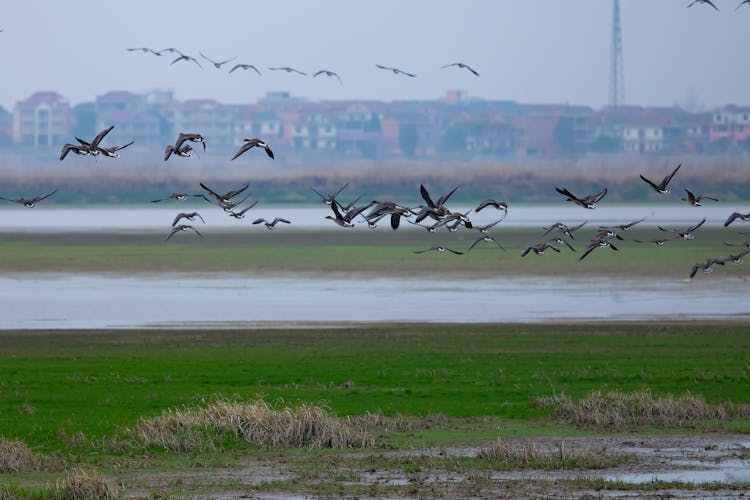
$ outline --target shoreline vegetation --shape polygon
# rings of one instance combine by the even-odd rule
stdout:
[[[507,276],[602,276],[687,278],[693,265],[709,257],[724,258],[740,252],[744,247],[730,247],[723,243],[741,244],[747,237],[725,228],[702,227],[693,240],[674,240],[662,246],[635,243],[634,239],[646,240],[666,234],[650,227],[636,228],[624,234],[627,240],[617,242],[619,252],[603,251],[595,252],[584,261],[578,260],[595,228],[583,228],[571,243],[576,252],[563,247],[559,254],[521,256],[524,246],[551,238],[553,234],[544,236],[541,228],[498,227],[492,234],[506,251],[491,245],[481,245],[464,255],[441,255],[436,252],[418,255],[413,252],[438,244],[464,251],[480,236],[478,232],[466,230],[455,233],[435,234],[414,230],[391,231],[389,227],[364,231],[332,230],[297,230],[290,228],[274,231],[254,231],[249,228],[231,230],[200,228],[205,237],[164,242],[168,227],[163,233],[111,233],[105,232],[33,233],[9,232],[0,233],[0,270],[6,273],[202,273],[246,273],[250,275],[301,275],[352,278],[371,276],[444,276],[489,278]],[[714,269],[711,279],[747,279],[746,264],[728,264]]]
[[[750,323],[708,322],[677,323],[587,324],[384,325],[338,329],[288,330],[0,331],[0,494],[5,498],[72,498],[80,490],[104,498],[133,495],[294,494],[369,496],[499,495],[523,492],[653,491],[678,495],[687,491],[747,492],[748,482],[620,481],[622,475],[684,467],[686,450],[664,459],[665,450],[702,449],[698,456],[715,465],[750,458],[747,438],[732,435],[749,435]]]

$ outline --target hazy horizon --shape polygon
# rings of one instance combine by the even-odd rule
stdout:
[[[35,1],[9,4],[0,21],[0,62],[10,70],[0,102],[7,110],[36,91],[55,90],[76,104],[113,90],[140,92],[170,88],[178,99],[211,98],[228,103],[252,103],[270,91],[284,90],[311,100],[369,99],[388,100],[441,98],[447,90],[465,90],[470,97],[527,102],[553,102],[600,107],[607,104],[612,2],[599,0],[502,2],[474,1],[453,9],[427,1],[362,3],[331,0],[312,3],[289,0],[270,3],[231,1],[215,2],[209,10],[200,1],[150,2],[139,0],[105,10],[90,0],[72,4]],[[634,0],[621,2],[626,104],[669,106],[676,104],[694,110],[730,104],[750,104],[746,94],[750,77],[750,66],[739,60],[740,48],[750,45],[750,7],[734,10],[738,2],[717,1],[721,12],[699,5],[686,9],[687,1],[660,2]],[[170,66],[171,55],[157,56],[124,50],[143,46],[159,49],[173,46],[200,60],[203,70],[188,61]],[[267,66],[292,66],[310,74],[322,68],[340,73],[344,86],[334,79],[267,71]],[[416,73],[416,78],[405,77],[374,68],[377,63]],[[478,78],[466,71],[440,66],[459,61],[469,64],[481,74]],[[264,75],[242,70],[227,74],[235,63],[256,64]],[[238,57],[219,71],[199,56],[199,51],[216,61]]]

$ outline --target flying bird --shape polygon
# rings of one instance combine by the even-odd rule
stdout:
[[[203,194],[197,194],[177,193],[173,193],[168,196],[169,197],[153,200],[150,201],[153,203],[170,200],[174,199],[178,201],[183,201],[190,197],[201,197],[205,198]]]
[[[263,141],[259,139],[255,138],[245,138],[243,144],[238,151],[231,159],[232,161],[250,149],[254,147],[262,147],[270,158],[274,160],[274,154],[269,145]]]
[[[487,235],[483,235],[475,240],[469,247],[466,252],[468,253],[470,251],[478,244],[482,242],[491,242],[495,244],[499,248],[505,251],[505,249],[494,237]]]
[[[554,230],[558,230],[572,239],[576,239],[574,238],[573,233],[585,225],[589,221],[585,221],[580,224],[570,227],[563,223],[557,222],[548,227],[542,227],[545,231],[542,235],[546,235]]]
[[[378,64],[374,65],[378,68],[391,71],[395,74],[402,74],[410,77],[414,77],[417,75],[398,69],[398,68],[383,66]]]
[[[687,240],[692,240],[694,237],[693,232],[702,226],[706,222],[705,218],[696,224],[686,229],[672,228],[665,228],[661,226],[657,226],[658,229],[662,231],[676,233],[680,237]]]
[[[681,164],[678,164],[678,166],[658,184],[648,179],[641,174],[640,177],[643,181],[650,185],[657,193],[662,194],[669,194],[670,192],[667,188],[667,186],[677,172],[681,168]]]
[[[190,152],[193,148],[188,144],[184,144],[181,148],[177,148],[173,145],[168,145],[165,150],[164,157],[164,161],[167,161],[172,154],[182,157],[189,157],[191,156]]]
[[[741,6],[745,4],[749,4],[750,6],[750,0],[743,0],[736,8],[735,10],[738,10]]]
[[[637,243],[652,243],[657,245],[658,246],[663,246],[666,242],[671,241],[678,239],[679,239],[679,236],[672,236],[674,237],[666,238],[660,238],[648,240],[644,240],[634,239],[633,241]]]
[[[480,203],[474,211],[478,213],[485,208],[489,207],[493,207],[499,210],[504,210],[507,214],[508,207],[507,203],[503,201],[499,201],[492,199],[487,199]]]
[[[290,221],[284,218],[276,217],[270,222],[263,218],[256,219],[252,224],[259,224],[263,223],[269,230],[273,230],[278,223],[283,223],[290,224]]]
[[[338,81],[342,85],[345,83],[341,81],[341,77],[337,74],[332,71],[328,71],[327,69],[321,69],[321,70],[314,74],[313,77],[314,78],[319,75],[334,76],[335,76]]]
[[[151,53],[158,56],[159,56],[163,55],[159,52],[146,47],[140,47],[136,48],[128,48],[125,50],[130,51],[140,51],[144,53]]]
[[[201,182],[200,186],[207,191],[210,196],[214,198],[217,202],[226,204],[232,200],[236,196],[248,189],[249,184],[237,189],[231,190],[224,194],[220,194],[216,192]]]
[[[85,146],[80,144],[73,144],[67,143],[63,145],[59,159],[62,161],[71,151],[76,154],[81,155],[91,156],[95,156],[95,154],[89,146]]]
[[[335,192],[331,194],[324,195],[311,186],[311,190],[315,192],[319,196],[321,197],[321,201],[326,204],[330,205],[336,201],[335,198],[345,189],[349,186],[348,182],[342,186]]]
[[[724,223],[724,227],[726,227],[733,223],[735,220],[739,219],[743,221],[749,221],[750,219],[750,213],[744,214],[742,214],[738,212],[733,212],[727,219]]]
[[[697,3],[703,4],[707,4],[714,8],[716,11],[720,11],[719,10],[714,3],[710,0],[694,0],[686,7],[691,7]]]
[[[196,229],[193,226],[189,225],[180,224],[180,225],[175,226],[167,237],[165,241],[167,241],[175,234],[179,232],[192,230],[194,232],[199,236],[202,237],[202,234]]]
[[[578,260],[581,261],[587,256],[594,250],[598,248],[609,247],[616,252],[620,250],[614,246],[610,240],[604,239],[595,239],[590,242],[581,256]]]
[[[162,55],[164,53],[170,53],[175,54],[184,55],[181,51],[175,48],[169,47],[171,48],[166,48],[161,50],[157,52],[158,55]]]
[[[702,206],[701,201],[706,199],[718,202],[719,201],[717,198],[701,195],[703,194],[697,196],[687,189],[685,189],[687,194],[687,198],[681,198],[681,201],[687,201],[690,205],[698,207]]]
[[[182,60],[188,61],[192,61],[195,62],[202,70],[202,65],[194,57],[183,54],[180,54],[179,56],[170,63],[170,65],[172,65]]]
[[[465,252],[456,251],[446,247],[442,246],[434,246],[427,249],[418,251],[414,251],[413,253],[418,254],[420,254],[432,251],[436,251],[440,253],[450,252],[457,255],[463,255],[464,253]]]
[[[619,229],[624,231],[628,231],[634,226],[641,222],[642,222],[647,218],[645,217],[629,223],[611,226],[600,226],[599,229]]]
[[[455,66],[462,69],[467,69],[476,76],[478,77],[479,76],[478,72],[473,69],[469,66],[464,63],[460,62],[455,62],[457,63],[448,64],[440,68],[442,69]]]
[[[594,209],[596,203],[602,199],[607,193],[607,188],[604,188],[601,192],[583,197],[579,198],[574,195],[568,190],[564,188],[563,189],[556,187],[556,191],[561,194],[567,197],[566,201],[571,201],[580,206],[589,209]]]
[[[251,69],[255,71],[259,76],[261,76],[261,72],[259,71],[257,67],[251,64],[237,64],[231,68],[229,72],[230,73],[231,73],[238,69],[242,69],[247,70]]]
[[[174,146],[175,148],[179,149],[185,141],[189,141],[198,143],[202,143],[205,152],[206,149],[206,142],[204,138],[201,134],[195,133],[179,133],[178,138]]]
[[[305,76],[308,74],[306,73],[290,67],[268,67],[269,70],[274,71],[285,71],[288,73],[292,72]]]
[[[230,59],[229,59],[222,61],[217,62],[209,58],[200,52],[199,51],[199,55],[211,63],[215,68],[220,69],[221,69],[221,66],[234,60],[237,58],[236,56]]]
[[[34,208],[37,203],[51,196],[57,192],[57,188],[51,192],[45,195],[37,196],[29,199],[25,198],[21,198],[15,199],[10,198],[0,197],[0,199],[16,203],[23,205],[28,208]]]
[[[179,213],[175,218],[172,224],[172,227],[175,227],[180,220],[185,219],[192,221],[197,217],[205,224],[205,220],[200,215],[198,212],[192,212],[188,213]]]
[[[256,201],[241,210],[237,212],[233,210],[230,211],[229,214],[232,217],[236,219],[243,219],[245,216],[246,212],[253,208],[258,202]]]
[[[709,258],[703,263],[697,263],[693,266],[689,275],[688,281],[692,280],[700,268],[706,273],[713,271],[713,265],[725,265],[725,261],[720,259]]]
[[[527,245],[524,249],[521,256],[524,257],[530,252],[533,251],[537,255],[544,255],[547,249],[551,249],[556,252],[560,254],[560,250],[558,248],[551,244],[551,239],[550,241],[544,242],[538,244],[532,245]]]

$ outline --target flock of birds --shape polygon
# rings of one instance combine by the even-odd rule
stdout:
[[[464,252],[439,245],[413,252],[419,254],[434,252],[463,255],[484,242],[500,250],[506,250],[490,231],[506,218],[509,206],[504,200],[486,199],[467,212],[452,211],[446,205],[458,187],[434,199],[424,185],[420,185],[420,195],[424,203],[416,206],[406,206],[390,200],[374,200],[359,205],[360,196],[345,204],[340,201],[340,194],[349,186],[348,182],[334,192],[325,194],[310,187],[332,211],[326,218],[342,228],[350,228],[360,221],[374,229],[385,218],[394,231],[400,227],[402,219],[431,233],[444,229],[453,232],[463,228],[478,231],[478,236]],[[155,203],[171,200],[182,201],[191,198],[199,198],[218,207],[234,219],[243,219],[249,210],[256,206],[257,200],[242,207],[250,195],[238,198],[249,188],[248,184],[221,194],[201,182],[202,193],[175,193],[150,202]],[[572,227],[558,221],[543,229],[544,241],[525,245],[520,256],[525,257],[529,254],[543,255],[549,250],[560,254],[562,246],[576,253],[571,241],[575,239],[574,233],[586,225],[586,221]],[[582,261],[596,249],[609,247],[612,251],[620,251],[614,244],[616,240],[624,240],[622,234],[646,219],[642,218],[631,222],[598,227],[595,234],[588,242],[578,260]],[[77,144],[66,143],[59,156],[62,161],[70,151],[80,155],[118,157],[118,152],[133,143],[121,146],[103,147],[102,142],[114,126],[109,126],[90,141],[76,137]],[[692,279],[698,271],[711,272],[714,266],[729,263],[740,264],[750,251],[750,240],[742,243],[723,243],[728,246],[745,247],[742,251],[724,258],[711,257],[692,266],[688,279]],[[674,240],[692,240],[695,232],[706,222],[705,218],[688,228],[656,227],[666,235],[648,240],[633,239],[637,243],[663,245]],[[173,154],[177,156],[189,156],[192,143],[201,143],[206,150],[206,139],[199,133],[180,133],[175,143],[167,146],[164,157],[165,162]],[[601,191],[583,196],[576,195],[566,188],[555,187],[556,191],[569,202],[586,209],[593,209],[609,193],[605,186]],[[201,232],[193,225],[182,221],[205,221],[199,212],[180,212],[174,217],[166,241],[180,232],[193,232],[201,238]],[[680,164],[658,182],[641,175],[640,179],[659,195],[670,195],[669,185],[682,166]],[[275,157],[269,145],[259,138],[246,139],[232,160],[254,147],[263,148],[271,159]],[[476,214],[488,208],[500,212],[497,219],[485,225],[475,225],[469,216],[472,212]],[[29,198],[0,198],[30,208],[55,194],[55,190],[49,193]],[[693,206],[700,207],[705,199],[718,202],[718,198],[694,193],[685,187],[686,196],[679,199]],[[258,218],[251,223],[273,230],[280,224],[292,224],[288,219],[278,217],[270,220]],[[737,221],[750,221],[750,213],[732,212],[723,224],[727,227]]]
[[[170,65],[183,61],[188,62],[193,62],[202,69],[203,67],[200,63],[197,58],[186,54],[175,48],[168,48],[160,50],[156,50],[146,47],[135,47],[125,49],[130,52],[141,52],[158,56],[162,56],[166,53],[177,55],[171,62]],[[239,69],[244,70],[254,70],[259,76],[263,75],[256,65],[243,63],[239,63],[232,66],[229,72],[230,74]],[[207,61],[217,69],[221,69],[224,65],[234,61],[236,57],[219,61],[214,60],[199,52],[199,56]],[[375,64],[377,68],[391,72],[397,75],[403,75],[409,77],[417,77],[414,73],[409,72],[393,67]],[[341,85],[343,85],[343,81],[338,73],[327,69],[321,69],[312,74],[313,78],[323,75],[329,77],[336,78]],[[268,67],[268,71],[283,71],[289,73],[294,73],[303,76],[308,76],[308,73],[288,66],[282,67]],[[462,62],[457,62],[444,65],[441,69],[455,67],[467,70],[478,77],[479,73],[468,65]]]

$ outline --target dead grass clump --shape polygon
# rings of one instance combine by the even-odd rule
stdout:
[[[283,448],[307,446],[314,448],[322,447],[339,448],[370,447],[375,445],[374,438],[369,432],[367,425],[358,425],[350,419],[339,419],[329,416],[325,410],[318,406],[305,404],[294,409],[287,407],[277,410],[263,401],[245,402],[221,400],[212,402],[205,407],[170,410],[159,416],[140,420],[134,432],[136,441],[146,446],[153,445],[176,451],[185,451],[195,449],[204,449],[220,439],[222,434],[228,433],[253,444],[274,448]]]
[[[103,500],[114,499],[118,497],[116,490],[100,474],[81,469],[77,469],[56,484],[51,498],[57,500],[95,500]]]
[[[39,468],[41,463],[40,457],[36,454],[32,452],[28,445],[20,441],[14,440],[12,441],[0,436],[0,473],[12,473],[33,471]]]
[[[485,460],[502,469],[542,469],[546,470],[559,469],[598,469],[614,467],[633,460],[631,456],[618,453],[607,453],[604,449],[596,451],[583,448],[572,450],[565,446],[565,442],[561,442],[553,448],[541,446],[533,441],[527,441],[518,447],[498,438],[487,447],[482,448],[478,454],[478,458]]]
[[[585,428],[602,429],[617,429],[650,426],[664,428],[673,428],[696,427],[708,421],[723,421],[739,418],[746,418],[750,416],[750,405],[736,405],[728,401],[717,404],[706,403],[701,397],[688,394],[677,397],[670,395],[655,398],[648,389],[631,393],[615,391],[605,392],[593,391],[577,402],[564,395],[536,399],[541,407],[554,407],[554,416],[563,422]]]

